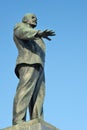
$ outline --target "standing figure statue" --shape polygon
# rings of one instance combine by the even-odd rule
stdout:
[[[37,118],[42,118],[43,120],[43,104],[45,93],[45,79],[44,72],[45,54],[45,45],[43,39],[44,38],[51,40],[48,36],[53,36],[56,34],[51,30],[46,30],[42,31],[33,29],[36,27],[37,23],[37,17],[33,14],[26,14],[23,18],[21,23],[16,24],[14,28],[14,41],[18,50],[18,55],[16,63],[15,72],[18,78],[19,78],[19,82],[17,87],[16,94],[14,98],[13,107],[13,118],[12,122],[14,126],[15,125],[23,122],[26,121],[26,116],[27,108],[29,108],[30,118],[30,120]]]

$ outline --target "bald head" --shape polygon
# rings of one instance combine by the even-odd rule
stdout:
[[[35,27],[36,27],[37,23],[37,18],[35,14],[30,14],[32,13],[28,14],[25,14],[23,18],[22,19],[23,24],[24,23],[28,23],[30,26]]]

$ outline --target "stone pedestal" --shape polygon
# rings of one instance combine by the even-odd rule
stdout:
[[[58,129],[52,125],[40,119],[35,119],[33,120],[32,120],[28,122],[24,122],[20,124],[14,125],[14,126],[3,129],[1,130],[60,130]]]

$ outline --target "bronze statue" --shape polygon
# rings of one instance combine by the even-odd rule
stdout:
[[[16,94],[14,98],[13,109],[13,125],[15,125],[23,122],[26,121],[26,116],[27,108],[29,108],[30,118],[31,120],[37,118],[42,118],[43,120],[43,104],[45,93],[45,79],[44,72],[45,54],[45,45],[43,39],[44,38],[48,39],[46,40],[52,40],[47,36],[54,36],[55,34],[52,30],[48,30],[42,31],[33,29],[36,27],[37,23],[37,17],[33,14],[26,14],[23,18],[21,23],[16,24],[14,28],[14,41],[18,50],[18,55],[16,64],[15,71],[16,74],[19,79],[18,88],[17,86]]]

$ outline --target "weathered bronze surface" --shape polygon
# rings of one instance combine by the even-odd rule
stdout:
[[[37,17],[33,14],[26,14],[23,18],[21,23],[16,24],[14,28],[14,41],[18,50],[18,55],[16,64],[15,71],[16,74],[19,79],[19,82],[17,87],[16,94],[14,98],[13,107],[13,118],[12,122],[14,126],[15,125],[23,122],[26,121],[26,116],[27,108],[29,108],[30,118],[31,120],[37,118],[42,118],[43,120],[43,105],[45,93],[45,79],[44,72],[45,54],[45,45],[43,39],[44,38],[48,39],[46,40],[52,40],[47,36],[53,36],[56,34],[51,30],[46,30],[42,31],[33,29],[36,27],[37,23]]]

